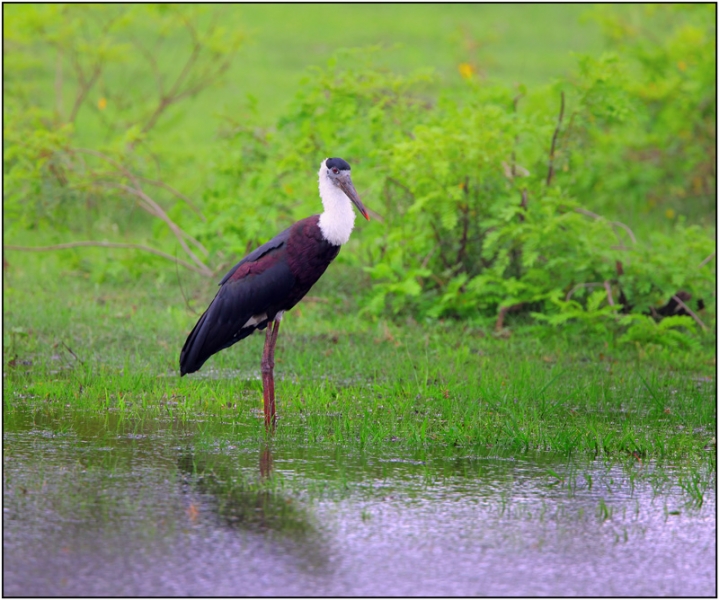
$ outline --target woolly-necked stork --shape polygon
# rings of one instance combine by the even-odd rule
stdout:
[[[259,330],[266,329],[266,336],[261,366],[262,370],[265,424],[269,428],[275,425],[274,377],[274,350],[283,313],[296,305],[313,286],[339,252],[341,245],[348,241],[354,225],[355,217],[351,202],[368,221],[369,216],[355,189],[350,176],[350,165],[342,158],[328,158],[322,162],[319,172],[319,190],[324,209],[324,213],[302,219],[246,256],[221,279],[219,291],[186,340],[180,355],[180,371],[182,376],[199,370],[209,357]]]

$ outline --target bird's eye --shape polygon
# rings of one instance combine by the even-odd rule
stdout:
[[[339,172],[340,171],[336,168],[333,168],[332,171],[334,174],[338,174]]]

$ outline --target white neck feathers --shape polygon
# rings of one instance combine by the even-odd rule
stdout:
[[[324,160],[319,171],[319,192],[325,210],[319,217],[319,227],[325,239],[334,245],[343,245],[348,241],[354,226],[355,216],[351,201],[341,189],[330,181],[327,175],[327,168]]]

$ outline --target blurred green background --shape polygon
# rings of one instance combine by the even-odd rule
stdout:
[[[715,6],[711,5],[36,5],[4,4],[4,239],[7,262],[19,273],[52,268],[102,284],[122,284],[147,276],[167,280],[168,260],[181,259],[184,277],[217,277],[241,255],[295,220],[318,210],[315,170],[324,156],[341,155],[352,163],[359,191],[377,219],[358,230],[340,259],[346,270],[329,276],[335,287],[374,315],[472,319],[489,325],[508,306],[521,306],[520,314],[563,326],[579,322],[604,329],[616,326],[619,297],[623,313],[648,313],[684,289],[710,322],[715,312],[714,241],[716,210]],[[39,256],[16,249],[79,242],[132,245],[127,248],[74,247]]]

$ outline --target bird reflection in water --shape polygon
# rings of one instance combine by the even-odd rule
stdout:
[[[261,478],[266,479],[271,475],[273,467],[273,459],[271,449],[268,443],[260,450],[259,465],[259,469]]]
[[[229,528],[241,534],[260,534],[272,542],[282,554],[305,570],[316,572],[326,570],[330,564],[328,544],[310,506],[301,501],[278,480],[274,468],[274,458],[271,444],[265,441],[261,445],[253,468],[249,470],[238,462],[237,456],[188,449],[179,457],[178,464],[180,471],[184,473],[191,504],[199,508],[200,517],[196,524]]]

